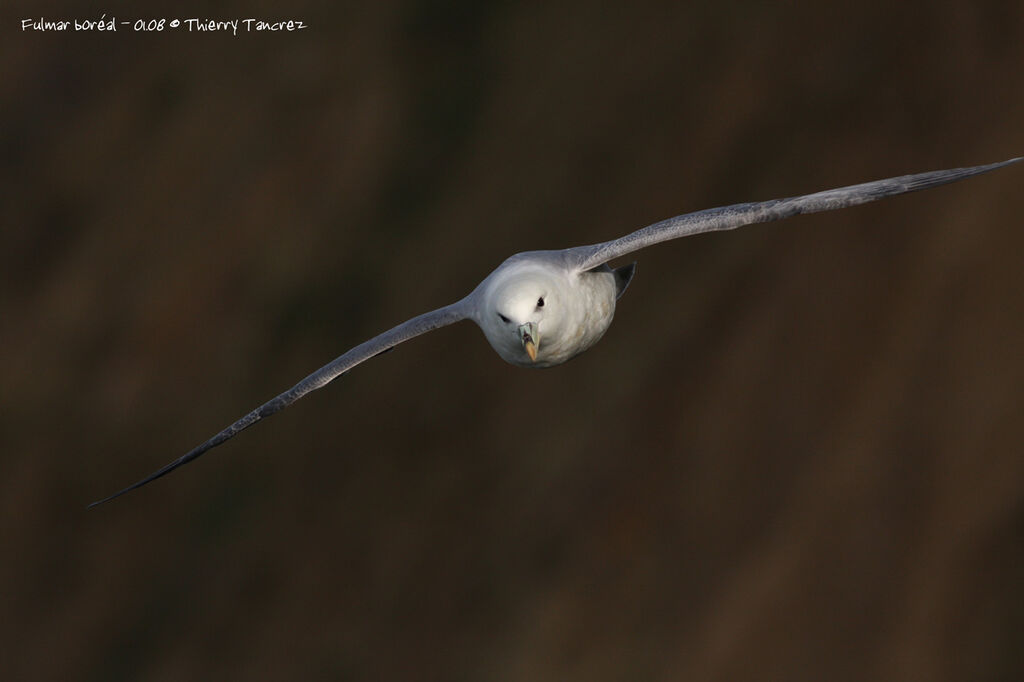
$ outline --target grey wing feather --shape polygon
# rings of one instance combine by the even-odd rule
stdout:
[[[223,443],[257,422],[287,407],[307,394],[322,387],[368,359],[390,350],[396,345],[432,330],[466,319],[470,316],[470,299],[466,298],[456,303],[413,318],[353,348],[305,378],[293,387],[253,410],[186,454],[143,479],[103,499],[90,504],[89,508],[102,504],[148,483],[199,457],[209,450]]]
[[[729,230],[746,225],[774,221],[800,214],[827,211],[848,207],[892,196],[921,190],[953,182],[1019,162],[1024,156],[1001,162],[979,166],[936,171],[902,176],[829,190],[803,196],[720,207],[674,217],[651,225],[615,240],[566,250],[567,260],[579,271],[589,270],[616,258],[660,242],[711,231]]]

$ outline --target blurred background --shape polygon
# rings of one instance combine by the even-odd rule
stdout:
[[[0,355],[0,669],[9,680],[1009,680],[1024,677],[1024,230],[1024,167],[862,207],[666,244],[638,253],[639,272],[602,343],[559,369],[529,372],[502,363],[471,322],[429,334],[367,364],[182,470],[89,513],[84,506],[158,468],[352,346],[401,321],[464,296],[510,253],[599,242],[676,214],[731,203],[788,196],[906,173],[993,162],[1024,153],[1024,4],[1012,1],[638,3],[604,10],[584,1],[217,2],[210,6],[13,2],[0,9]],[[22,18],[100,18],[300,19],[310,27],[298,33],[45,33],[20,30]]]

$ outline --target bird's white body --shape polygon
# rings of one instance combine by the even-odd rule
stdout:
[[[473,317],[496,352],[509,363],[523,367],[544,368],[560,364],[590,348],[601,338],[612,322],[618,289],[612,269],[578,272],[566,269],[559,258],[544,258],[537,252],[517,255],[507,260],[482,282],[478,290],[480,301]],[[520,330],[523,326],[532,323],[536,332],[536,355],[532,360],[524,347]]]

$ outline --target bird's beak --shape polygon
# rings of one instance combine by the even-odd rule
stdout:
[[[537,351],[540,339],[537,324],[532,322],[528,322],[518,327],[524,349],[532,361],[536,362]]]

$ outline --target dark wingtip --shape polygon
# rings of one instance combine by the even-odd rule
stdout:
[[[988,169],[994,170],[999,168],[1018,163],[1019,162],[1024,161],[1024,156],[1016,157],[1000,162],[989,164]],[[986,168],[986,167],[982,166],[981,168]]]
[[[121,491],[117,493],[97,501],[95,501],[87,505],[86,510],[90,510],[98,506],[110,501],[114,499],[122,494],[128,491]]]
[[[98,506],[108,502],[150,482],[153,478],[152,477],[143,480],[102,499],[95,501],[86,506],[86,510],[90,510]]]
[[[1013,164],[1024,161],[1024,156],[1019,157],[1015,157],[1002,162],[998,162],[990,165],[996,168],[1001,167]]]
[[[280,400],[281,395],[257,409],[251,412],[200,445],[194,448],[183,456],[135,483],[107,497],[89,504],[86,509],[91,509],[107,502],[160,478],[199,457],[206,452],[228,440],[269,414],[273,414],[290,403]]]
[[[101,505],[164,476],[174,470],[196,458],[225,440],[230,436],[224,437],[224,431],[220,434],[194,449],[185,455],[135,483],[107,497],[94,502],[88,505],[88,509]]]

